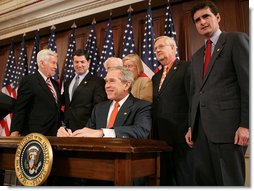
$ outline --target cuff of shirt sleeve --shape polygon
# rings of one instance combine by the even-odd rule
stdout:
[[[103,137],[114,138],[116,138],[116,135],[114,129],[110,129],[102,128],[103,134],[104,134]]]

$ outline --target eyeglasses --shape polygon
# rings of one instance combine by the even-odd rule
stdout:
[[[133,68],[137,66],[135,65],[129,64],[131,65],[124,65],[124,67],[129,68]]]
[[[171,46],[169,45],[160,45],[154,48],[154,52],[156,52],[162,49],[166,46]]]

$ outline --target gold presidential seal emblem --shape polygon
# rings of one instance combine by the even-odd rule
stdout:
[[[35,186],[43,184],[48,177],[51,171],[53,160],[53,153],[51,145],[47,138],[43,135],[38,133],[31,133],[23,138],[19,144],[15,156],[15,169],[16,175],[21,184],[25,186]]]

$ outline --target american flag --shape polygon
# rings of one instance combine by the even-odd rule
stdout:
[[[129,54],[137,53],[136,52],[134,40],[132,24],[132,21],[131,12],[129,12],[128,17],[128,19],[124,33],[123,43],[122,54],[122,58]]]
[[[4,79],[1,91],[9,96],[16,98],[16,94],[13,94],[12,88],[12,84],[16,73],[15,57],[14,50],[14,45],[15,44],[11,43],[10,48],[8,59],[6,67]],[[0,136],[9,136],[10,134],[10,129],[12,114],[10,114],[0,121]]]
[[[141,58],[144,64],[143,63],[144,71],[145,75],[149,77],[150,78],[158,71],[158,67],[159,65],[157,61],[156,57],[154,53],[154,35],[152,21],[152,16],[150,4],[147,10],[147,12],[145,26],[144,37],[142,47],[142,51]]]
[[[72,78],[75,74],[73,66],[73,55],[76,50],[75,32],[75,29],[73,28],[70,34],[69,43],[67,51],[66,61],[65,66],[64,77],[63,81],[65,82],[67,79]]]
[[[17,90],[18,87],[20,82],[25,75],[27,75],[28,71],[28,67],[27,52],[25,42],[25,37],[23,37],[23,40],[22,40],[20,49],[18,59],[18,63],[16,67],[16,73],[14,77],[13,85],[13,89],[16,90]]]
[[[105,40],[104,43],[101,56],[100,59],[98,70],[98,76],[103,77],[107,76],[106,75],[106,71],[104,67],[104,63],[106,60],[106,59],[115,55],[114,48],[113,36],[112,25],[111,17],[110,15],[109,21],[107,25],[107,29],[104,40]]]
[[[90,60],[90,64],[89,71],[92,75],[96,75],[97,73],[99,61],[98,60],[98,51],[96,41],[95,24],[93,24],[91,29],[90,32],[89,37],[86,44],[85,48],[89,55]]]
[[[40,42],[39,31],[37,31],[35,37],[34,46],[32,52],[31,59],[29,67],[28,74],[33,74],[38,70],[37,55],[38,51],[39,53]]]
[[[174,21],[173,20],[171,8],[170,4],[169,2],[167,6],[166,10],[167,9],[165,17],[165,29],[164,33],[165,35],[170,37],[174,39],[177,45],[176,37],[176,33],[174,25]],[[178,48],[176,50],[176,56],[179,60],[179,55]]]
[[[55,31],[56,27],[53,25],[51,28],[51,33],[48,43],[48,49],[53,50],[51,51],[57,52],[56,39]],[[59,81],[59,68],[57,64],[57,68],[55,74],[52,78],[55,80]]]

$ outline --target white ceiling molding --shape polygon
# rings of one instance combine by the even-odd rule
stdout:
[[[105,11],[128,5],[134,3],[140,2],[145,0],[79,0],[14,0],[10,1],[6,0],[1,0],[0,7],[0,40],[12,37],[39,29],[62,23],[73,20]],[[14,1],[17,4],[13,4]]]

